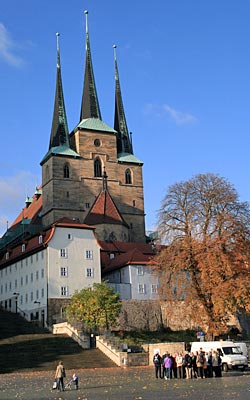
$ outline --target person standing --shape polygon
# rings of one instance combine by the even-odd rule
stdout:
[[[171,371],[172,363],[172,359],[168,353],[166,357],[164,360],[164,365],[166,372],[165,378],[166,380],[170,380],[171,378]]]
[[[200,348],[200,349],[197,356],[196,363],[197,363],[198,377],[199,378],[203,379],[204,375],[204,364],[205,358],[202,348]]]
[[[155,378],[158,379],[158,377],[161,378],[161,361],[162,363],[161,357],[158,351],[154,354],[153,358],[153,362],[155,369]]]
[[[65,369],[62,361],[59,361],[59,362],[56,369],[55,378],[57,381],[57,389],[60,390],[64,391],[64,377],[66,377]]]
[[[177,378],[179,379],[183,379],[184,376],[183,371],[184,373],[183,368],[183,357],[182,353],[179,352],[176,357],[177,371]]]

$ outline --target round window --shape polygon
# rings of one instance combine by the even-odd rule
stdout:
[[[95,139],[94,141],[94,145],[97,147],[101,146],[99,145],[101,144],[99,139]]]

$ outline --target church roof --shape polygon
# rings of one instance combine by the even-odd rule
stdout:
[[[65,156],[76,157],[80,157],[79,154],[70,148],[69,139],[69,134],[64,101],[61,73],[60,51],[59,44],[59,33],[57,33],[57,66],[56,83],[56,87],[53,116],[51,132],[50,138],[49,149],[45,156],[43,158],[40,164],[42,165],[53,155]]]
[[[78,124],[74,130],[75,131],[79,129],[84,129],[89,130],[106,132],[115,134],[117,133],[116,131],[101,120],[98,118],[88,118],[84,119]]]
[[[65,145],[69,147],[68,130],[68,126],[67,122],[65,106],[64,101],[62,81],[61,72],[60,53],[59,42],[59,33],[57,33],[57,62],[56,85],[56,90],[55,97],[53,118],[51,131],[49,148],[56,147],[61,145]]]
[[[79,158],[80,156],[78,153],[71,149],[66,145],[61,145],[59,146],[53,147],[49,149],[49,150],[46,154],[42,160],[40,164],[42,165],[51,155],[57,155],[62,156],[75,158]]]
[[[92,61],[91,55],[89,35],[88,28],[88,11],[85,11],[86,19],[86,56],[85,65],[84,84],[83,89],[81,109],[80,116],[80,121],[87,118],[97,118],[101,120],[101,115],[97,93],[94,76]]]
[[[123,163],[131,163],[136,164],[143,165],[143,162],[136,157],[132,154],[126,153],[119,153],[117,156],[117,158],[118,162]]]
[[[90,225],[105,224],[118,224],[127,225],[120,213],[107,189],[103,190],[97,197],[94,203],[84,221],[85,223]]]
[[[123,104],[120,83],[118,69],[116,53],[116,45],[113,46],[114,50],[115,74],[115,108],[114,125],[114,129],[118,132],[117,139],[117,153],[124,152],[128,153],[133,155],[133,149],[130,135],[129,134]]]

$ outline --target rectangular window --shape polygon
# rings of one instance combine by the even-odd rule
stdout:
[[[68,296],[68,287],[66,286],[62,286],[61,289],[61,296]]]
[[[72,240],[73,239],[72,234],[69,233],[68,236],[68,240]]]
[[[32,284],[33,281],[33,273],[31,273],[31,275],[30,280]]]
[[[139,284],[138,287],[138,293],[143,294],[145,293],[145,284]]]
[[[41,291],[41,297],[44,298],[44,288],[42,288]]]
[[[60,257],[63,258],[67,258],[68,256],[67,249],[61,249],[60,252]]]
[[[32,265],[33,261],[33,256],[31,256],[30,258],[30,262]]]
[[[30,300],[33,301],[34,295],[33,297],[33,292],[31,292],[30,296]]]
[[[17,279],[15,279],[15,289],[17,289]]]
[[[92,268],[86,268],[86,278],[93,278],[94,276],[94,269]]]
[[[9,289],[11,292],[12,288],[12,284],[13,283],[9,282]]]
[[[36,300],[40,299],[39,298],[39,290],[36,290]]]
[[[28,275],[26,275],[25,279],[25,283],[28,284]]]
[[[60,270],[60,276],[64,277],[68,277],[68,267],[61,267]]]
[[[28,301],[28,294],[26,292],[25,299],[26,304]]]
[[[44,259],[44,252],[42,250],[41,255],[41,259]]]
[[[39,271],[36,271],[36,280],[40,279],[39,278]]]
[[[38,261],[39,257],[38,253],[36,253],[36,261]]]
[[[144,271],[143,266],[138,266],[137,269],[137,275],[144,275]]]
[[[23,277],[21,277],[21,281],[19,282],[21,282],[21,286],[23,286]]]
[[[28,266],[28,259],[27,257],[25,261],[26,267]]]
[[[93,260],[93,251],[91,250],[86,250],[85,256],[87,260],[88,259],[91,260],[89,259]]]
[[[91,208],[90,207],[90,203],[85,203],[86,210],[87,209]]]
[[[153,294],[157,294],[158,290],[157,285],[153,284],[152,283],[151,290],[152,295]]]
[[[43,280],[44,276],[44,269],[41,269],[41,277]]]
[[[23,295],[21,295],[20,298],[20,303],[22,306],[23,302]]]

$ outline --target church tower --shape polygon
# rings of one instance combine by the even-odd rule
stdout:
[[[115,106],[114,129],[102,121],[95,82],[90,46],[88,23],[88,12],[85,10],[86,20],[86,57],[80,119],[74,130],[69,135],[63,96],[61,74],[59,44],[59,36],[57,47],[57,73],[55,102],[49,150],[41,162],[43,173],[43,221],[45,225],[53,223],[57,219],[66,216],[95,226],[99,239],[107,240],[145,242],[145,220],[142,169],[143,163],[134,156],[131,138],[128,131],[122,99],[116,54],[116,46],[114,47],[115,69]],[[102,218],[94,218],[97,210],[105,210],[106,215]],[[107,204],[111,205],[112,212],[107,209]],[[115,219],[109,218],[111,214],[116,215]]]

